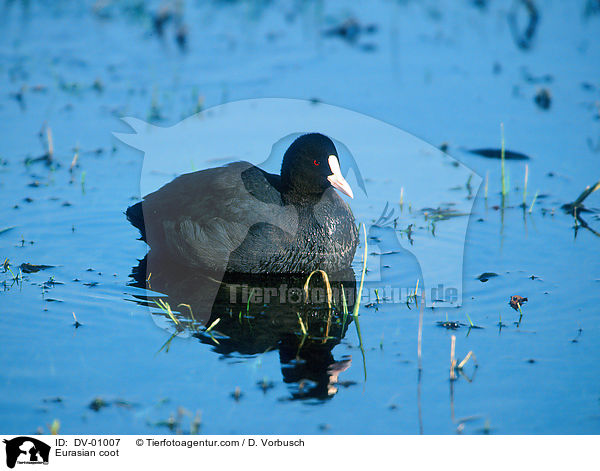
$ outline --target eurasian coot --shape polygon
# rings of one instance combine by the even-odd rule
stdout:
[[[358,242],[358,232],[351,209],[334,190],[334,188],[353,198],[352,190],[342,175],[335,145],[328,137],[316,132],[299,136],[285,152],[280,175],[270,174],[247,162],[237,162],[224,166],[182,175],[127,209],[126,214],[129,221],[140,230],[142,237],[155,253],[159,253],[187,266],[203,268],[218,272],[245,273],[307,273],[319,268],[331,273],[350,267]]]

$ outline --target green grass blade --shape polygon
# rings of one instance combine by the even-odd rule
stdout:
[[[205,332],[208,333],[220,322],[221,318],[217,318],[206,330]]]
[[[367,371],[365,354],[364,349],[358,316],[361,301],[367,262],[367,250],[368,248],[366,228],[363,222],[362,226],[365,238],[364,243],[365,241],[363,260],[363,267],[361,277],[360,285],[358,294],[353,311],[353,316],[355,323],[357,334],[359,341],[359,346],[361,353],[363,362],[364,378],[365,382],[367,379]]]
[[[346,300],[344,288],[343,283],[341,286],[342,299],[343,313],[342,327],[341,331],[340,336],[343,335],[344,330],[347,322],[348,312],[347,300]]]
[[[501,175],[502,191],[502,195],[506,197],[507,191],[506,185],[505,162],[505,148],[504,127],[502,122],[501,125]]]
[[[528,212],[531,213],[532,213],[534,205],[538,196],[539,191],[536,191],[536,192],[533,199],[529,209]]]

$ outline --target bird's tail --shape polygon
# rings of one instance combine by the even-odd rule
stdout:
[[[141,236],[141,240],[146,241],[146,236],[145,225],[142,207],[142,201],[131,206],[126,210],[125,214],[129,222],[140,231]]]

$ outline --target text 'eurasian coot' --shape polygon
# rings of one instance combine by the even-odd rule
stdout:
[[[299,136],[285,152],[280,175],[270,174],[247,162],[236,162],[223,166],[182,175],[127,209],[126,214],[129,221],[140,230],[142,237],[155,253],[160,253],[184,265],[206,268],[217,272],[248,273],[307,273],[317,269],[334,272],[350,267],[358,242],[358,232],[351,209],[334,190],[334,188],[351,197],[353,192],[341,173],[337,151],[332,140],[322,134],[312,133]]]

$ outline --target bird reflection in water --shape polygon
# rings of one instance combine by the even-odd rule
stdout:
[[[340,385],[349,386],[354,382],[339,382],[339,376],[353,364],[350,355],[335,360],[332,349],[341,342],[351,322],[356,294],[355,274],[351,268],[324,276],[319,272],[314,273],[307,284],[308,275],[283,274],[271,275],[225,274],[220,281],[210,273],[176,264],[169,260],[157,259],[151,252],[132,269],[132,285],[153,292],[135,296],[135,302],[153,308],[153,313],[162,314],[170,326],[175,329],[174,337],[186,331],[204,344],[212,345],[214,351],[226,357],[235,354],[250,356],[273,350],[279,350],[283,381],[291,387],[291,400],[328,399],[337,393]]]

